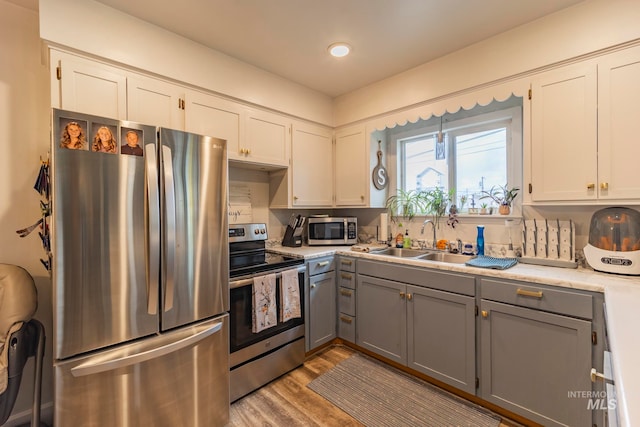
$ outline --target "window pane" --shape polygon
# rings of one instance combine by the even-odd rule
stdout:
[[[505,185],[507,181],[507,162],[506,141],[507,129],[503,127],[497,129],[460,135],[455,138],[456,154],[456,168],[457,172],[456,185],[458,204],[461,196],[466,195],[468,201],[465,206],[470,208],[472,195],[477,208],[482,203],[492,204],[490,199],[479,200],[482,191],[489,191],[493,185]]]
[[[436,139],[434,135],[429,135],[402,141],[403,149],[404,181],[402,187],[406,190],[421,190],[438,187],[447,189],[449,169],[446,158],[443,160],[436,160]]]

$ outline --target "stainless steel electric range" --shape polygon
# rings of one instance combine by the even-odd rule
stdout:
[[[303,363],[305,354],[304,345],[304,302],[303,293],[306,270],[303,257],[286,256],[271,252],[266,247],[267,234],[266,224],[257,224],[235,224],[229,226],[230,292],[230,385],[232,402],[242,397]],[[257,333],[252,332],[253,310],[252,291],[255,277],[274,273],[276,277],[276,297],[277,313],[280,313],[280,290],[282,272],[291,269],[297,269],[299,290],[302,317],[282,322],[279,314],[276,325]]]

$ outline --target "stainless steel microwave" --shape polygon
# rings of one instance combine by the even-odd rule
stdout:
[[[308,243],[310,246],[319,245],[353,245],[357,243],[357,218],[353,217],[310,217],[307,222],[307,229]]]

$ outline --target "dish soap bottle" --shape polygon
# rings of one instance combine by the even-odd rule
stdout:
[[[404,239],[402,233],[398,233],[395,239],[396,247],[397,248],[402,248],[404,243]]]
[[[480,256],[484,256],[484,225],[478,225],[477,228],[477,240],[476,244],[477,248],[477,255]]]
[[[411,240],[408,234],[408,229],[406,229],[406,230],[403,242],[403,248],[410,248],[411,246]]]

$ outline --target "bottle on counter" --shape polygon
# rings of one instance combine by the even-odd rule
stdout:
[[[408,229],[406,229],[404,238],[403,243],[403,248],[410,248],[411,246],[411,240],[408,233]]]
[[[398,233],[395,239],[396,248],[402,248],[404,243],[404,238],[402,233]]]
[[[484,254],[484,225],[478,225],[477,228],[477,239],[476,243],[477,253],[478,256],[483,256]]]

